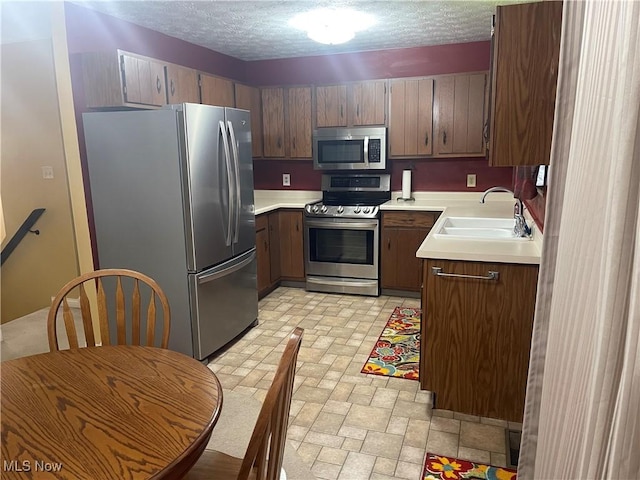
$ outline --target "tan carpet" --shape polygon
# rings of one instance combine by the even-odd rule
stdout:
[[[243,457],[249,441],[262,404],[254,398],[229,390],[223,390],[223,404],[220,417],[213,431],[212,437],[207,447],[239,458]],[[288,480],[312,480],[316,478],[311,471],[308,465],[303,461],[289,441],[286,443],[283,465]]]

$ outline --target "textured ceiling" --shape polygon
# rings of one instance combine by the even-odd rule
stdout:
[[[386,49],[469,42],[489,39],[491,18],[497,4],[516,3],[524,0],[482,0],[460,1],[456,0],[376,1],[349,0],[331,1],[270,0],[258,1],[158,1],[148,0],[126,1],[78,1],[73,2],[192,43],[244,60],[255,60]],[[345,6],[364,11],[376,16],[377,24],[367,32],[358,32],[353,40],[343,45],[325,46],[309,40],[304,32],[296,30],[287,24],[294,14],[321,7]]]

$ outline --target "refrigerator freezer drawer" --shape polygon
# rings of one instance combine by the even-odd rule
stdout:
[[[257,265],[255,247],[249,251],[222,264],[200,273],[188,275],[191,298],[194,356],[201,361],[228,343],[258,318],[257,282]]]

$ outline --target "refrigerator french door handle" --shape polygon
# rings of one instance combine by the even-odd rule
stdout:
[[[228,197],[228,222],[225,242],[226,246],[231,246],[232,238],[232,216],[235,211],[232,200],[235,201],[235,198],[231,196],[234,189],[234,185],[232,181],[231,167],[231,158],[227,136],[226,128],[223,121],[219,120],[219,128],[223,143],[224,146],[225,160],[227,168]]]
[[[217,270],[205,275],[197,277],[197,281],[200,286],[201,285],[228,275],[239,270],[243,268],[252,262],[256,257],[256,253],[255,248],[249,252],[247,252],[246,256],[243,260],[228,267]]]
[[[236,198],[235,225],[233,243],[237,243],[239,234],[239,225],[241,202],[240,176],[239,167],[239,156],[238,147],[232,122],[227,120],[227,124],[229,132],[234,160],[234,165],[236,188],[235,194]]]

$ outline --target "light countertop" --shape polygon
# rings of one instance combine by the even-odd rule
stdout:
[[[434,234],[448,217],[513,217],[514,198],[509,193],[491,193],[484,204],[479,203],[481,192],[414,192],[415,201],[399,201],[400,192],[393,192],[391,200],[380,206],[382,211],[437,211],[442,213],[428,235],[418,249],[416,257],[427,258],[505,263],[539,264],[542,244],[542,235],[525,209],[526,222],[533,228],[532,240],[489,240],[452,238],[448,239],[437,238]],[[302,208],[308,203],[322,199],[321,191],[271,190],[255,190],[255,211],[256,215],[282,208]]]
[[[298,208],[302,209],[307,203],[314,202],[322,199],[322,191],[281,190],[254,190],[255,215],[258,215],[281,208]]]

